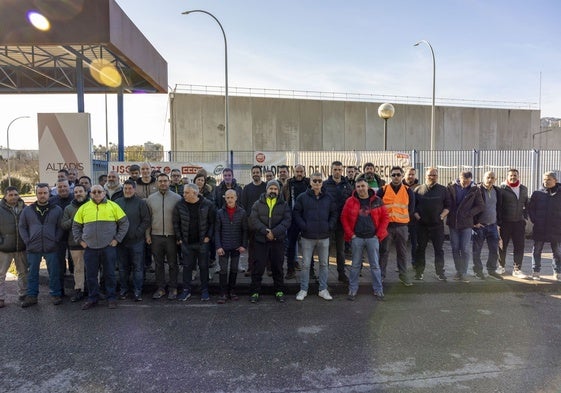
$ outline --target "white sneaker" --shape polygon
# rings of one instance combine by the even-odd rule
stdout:
[[[328,290],[327,289],[323,289],[325,290],[319,291],[318,296],[328,301],[333,299]]]
[[[517,278],[524,279],[528,277],[520,270],[516,268],[513,271],[512,275]]]
[[[506,271],[505,267],[500,266],[496,269],[496,273],[501,275],[505,274]]]
[[[307,291],[300,290],[297,294],[296,299],[296,300],[301,301],[305,300],[304,299],[307,295]]]
[[[541,280],[540,273],[541,272],[536,272],[534,271],[532,275],[532,279],[537,281]]]

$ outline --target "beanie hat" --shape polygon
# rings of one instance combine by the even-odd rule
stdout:
[[[274,180],[271,180],[267,182],[266,190],[267,188],[267,191],[270,187],[271,186],[276,186],[279,190],[280,192],[280,187],[278,181]]]

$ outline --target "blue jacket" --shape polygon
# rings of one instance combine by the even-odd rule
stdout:
[[[47,211],[44,212],[45,218],[42,224],[39,217],[40,213],[37,208],[37,202],[24,209],[20,216],[19,225],[20,234],[26,246],[27,252],[34,253],[49,253],[56,252],[59,247],[58,243],[62,240],[64,233],[60,225],[64,211],[59,206],[49,204]]]
[[[215,240],[216,249],[222,248],[227,251],[235,250],[241,246],[247,249],[248,233],[248,221],[246,211],[242,208],[237,206],[231,221],[226,209],[226,207],[219,209],[216,215],[215,234],[214,240]]]
[[[534,225],[533,228],[533,239],[541,241],[561,241],[561,184],[557,183],[553,190],[541,189],[533,192],[530,199],[528,212],[530,219]]]
[[[336,203],[330,195],[322,191],[317,197],[313,190],[310,189],[299,195],[296,200],[293,212],[293,219],[301,230],[302,236],[307,239],[324,239],[329,237],[331,233],[335,228],[339,218],[339,214]]]

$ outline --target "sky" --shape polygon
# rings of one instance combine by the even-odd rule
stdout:
[[[417,41],[426,40],[433,46],[436,62],[436,88],[437,106],[446,99],[475,101],[483,105],[504,107],[505,103],[541,109],[541,117],[561,117],[561,24],[556,20],[561,13],[561,3],[557,0],[537,0],[532,2],[516,0],[394,0],[290,0],[276,1],[254,0],[115,0],[168,63],[169,91],[180,85],[224,86],[224,41],[219,26],[210,16],[200,13],[181,15],[182,11],[200,9],[211,13],[222,23],[228,42],[228,79],[231,93],[236,87],[367,94],[421,98],[430,104],[432,93],[432,57],[428,45],[413,46]],[[77,97],[73,94],[63,95],[0,95],[0,145],[5,147],[6,129],[10,121],[19,116],[31,116],[14,122],[10,128],[10,148],[15,149],[37,149],[36,114],[46,112],[77,112]],[[163,144],[166,150],[170,147],[168,94],[124,95],[125,145],[141,144],[147,141]],[[116,96],[108,94],[107,125],[104,95],[85,95],[85,111],[92,115],[92,138],[95,145],[117,142]]]

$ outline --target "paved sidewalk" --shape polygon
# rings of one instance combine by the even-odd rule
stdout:
[[[561,292],[561,283],[557,283],[553,275],[553,270],[551,266],[552,254],[547,252],[542,255],[542,276],[541,281],[535,281],[530,278],[526,279],[519,279],[512,276],[512,253],[507,254],[507,272],[504,276],[505,280],[499,281],[489,278],[481,280],[473,276],[473,265],[470,260],[468,271],[469,283],[453,281],[455,270],[449,241],[445,241],[444,245],[445,259],[445,271],[448,278],[447,282],[440,281],[435,277],[433,249],[430,243],[427,249],[427,264],[423,281],[413,280],[414,273],[410,263],[408,263],[409,273],[414,286],[406,287],[399,281],[396,269],[395,253],[390,256],[384,287],[386,296],[393,294],[418,293],[485,292],[524,291]],[[348,291],[348,286],[338,281],[335,259],[331,257],[330,262],[328,281],[328,288],[333,295],[346,295]],[[368,294],[372,292],[372,286],[368,266],[365,262],[359,285],[359,293]],[[246,277],[243,272],[239,272],[237,283],[237,293],[244,295],[249,293],[250,277]],[[527,240],[522,270],[527,274],[531,274],[531,240]],[[300,272],[296,272],[296,279],[285,280],[287,294],[294,295],[299,291],[299,278]],[[148,273],[145,280],[144,291],[147,296],[156,290],[154,273]],[[272,278],[265,273],[263,277],[263,293],[268,294],[272,293]],[[218,274],[214,273],[210,282],[210,294],[215,296],[218,292]],[[65,285],[67,295],[72,292],[73,284],[73,276],[68,274]],[[310,280],[309,295],[317,294],[319,284],[314,280]],[[42,265],[41,272],[41,284],[47,285],[48,277],[46,267]],[[247,266],[245,253],[239,264],[243,267]],[[198,293],[198,280],[194,280],[194,293]],[[484,267],[487,256],[484,248],[482,255],[482,259]],[[182,267],[179,271],[179,282],[181,287],[182,277]],[[350,258],[347,258],[347,276],[350,269]],[[316,261],[316,275],[318,270]],[[545,251],[550,251],[546,246]]]

